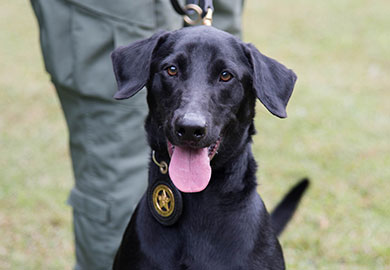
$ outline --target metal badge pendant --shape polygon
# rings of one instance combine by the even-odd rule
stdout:
[[[175,188],[173,184],[166,181],[158,181],[150,186],[147,193],[148,198],[147,198],[150,211],[152,215],[159,223],[163,225],[168,226],[172,225],[177,222],[181,215],[183,202],[182,201],[181,193]]]
[[[175,208],[175,199],[172,190],[167,186],[163,184],[161,184],[154,188],[153,193],[153,205],[158,214],[164,217],[168,217],[171,216]]]

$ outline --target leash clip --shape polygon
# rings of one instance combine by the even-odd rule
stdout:
[[[183,17],[184,20],[187,24],[191,25],[195,25],[201,21],[202,17],[203,9],[202,11],[201,7],[195,4],[188,4],[184,6],[184,9],[186,13]],[[189,11],[194,11],[196,14],[196,19],[192,19],[188,14],[189,14]]]
[[[208,26],[212,26],[213,9],[209,7],[205,16],[202,18],[203,11],[201,7],[197,5],[193,4],[189,4],[184,7],[184,10],[185,8],[187,14],[189,13],[188,11],[190,10],[195,11],[197,18],[195,19],[190,18],[188,15],[184,15],[183,18],[186,23],[190,25],[195,25],[201,21],[202,21],[202,24]]]
[[[210,8],[209,7],[205,16],[202,21],[202,24],[208,26],[212,26],[213,16],[213,10]]]
[[[177,13],[183,16],[184,21],[189,25],[195,25],[202,21],[202,25],[211,26],[212,24],[213,9],[214,9],[213,5],[212,0],[205,0],[201,1],[191,0],[187,0],[188,4],[183,7],[179,4],[177,0],[171,0],[171,4]],[[193,17],[197,17],[195,19],[191,18],[190,15],[193,15]]]

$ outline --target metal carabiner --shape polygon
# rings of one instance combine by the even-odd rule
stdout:
[[[203,25],[210,26],[212,25],[212,21],[213,11],[210,7],[209,9],[208,7],[206,15],[202,18],[203,11],[201,7],[197,5],[193,4],[189,4],[183,7],[187,14],[189,10],[195,11],[197,18],[194,20],[187,15],[184,15],[183,18],[186,23],[190,25],[195,25],[201,21]]]
[[[203,9],[202,11],[201,7],[195,4],[188,4],[184,6],[184,9],[186,13],[187,14],[183,16],[184,21],[188,24],[191,25],[195,25],[201,21],[202,17]],[[190,10],[195,11],[197,18],[194,20],[187,15],[189,12],[187,11],[192,11]]]
[[[194,1],[187,1],[190,2],[194,2],[189,4],[188,4],[183,7],[181,7],[177,0],[171,0],[171,3],[173,7],[178,14],[182,15],[185,22],[189,25],[195,25],[199,23],[201,20],[203,25],[211,26],[212,24],[213,10],[213,5],[212,0],[204,0],[202,5],[203,9],[199,4],[199,0],[198,2]],[[191,13],[195,13],[196,19],[192,19],[189,15]]]

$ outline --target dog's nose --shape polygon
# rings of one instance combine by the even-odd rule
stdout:
[[[175,125],[175,132],[178,138],[182,142],[197,142],[201,140],[206,134],[206,123],[205,119],[201,116],[197,114],[192,113],[188,113],[183,116],[177,119]]]

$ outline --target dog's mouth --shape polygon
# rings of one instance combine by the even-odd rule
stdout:
[[[176,146],[168,141],[167,144],[169,154],[171,158],[169,166],[169,174],[173,183],[180,191],[190,193],[203,191],[209,183],[211,176],[211,169],[210,162],[218,152],[221,139],[219,138],[216,142],[207,147],[197,149],[189,147]]]
[[[205,147],[208,151],[208,157],[210,161],[212,160],[217,153],[220,144],[221,138],[217,138],[219,139],[214,143],[207,147]],[[172,156],[177,146],[174,145],[168,141],[167,142],[168,152],[170,157],[172,158]],[[196,150],[196,149],[189,147],[180,147],[192,150]]]

